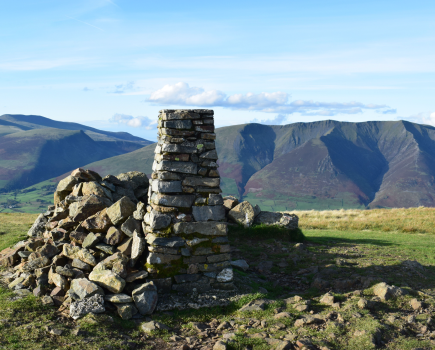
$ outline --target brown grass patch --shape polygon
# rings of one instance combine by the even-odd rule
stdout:
[[[359,231],[366,230],[370,230],[387,232],[426,233],[435,233],[435,208],[430,208],[421,207],[417,208],[405,208],[383,209],[361,210],[354,209],[348,210],[333,210],[317,211],[313,210],[309,211],[294,211],[288,212],[298,215],[299,219],[299,227],[302,229],[330,229],[343,231],[350,230],[355,230]]]

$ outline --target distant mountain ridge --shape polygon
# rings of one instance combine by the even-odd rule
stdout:
[[[379,121],[355,123],[327,120],[323,121],[275,126],[257,124],[247,124],[220,128],[216,130],[219,161],[223,192],[244,198],[269,210],[360,208],[435,206],[435,128],[427,125],[421,125],[404,121]],[[155,143],[131,153],[92,163],[87,166],[103,173],[116,173],[124,169],[142,171],[150,175]]]
[[[379,121],[354,123],[326,120],[317,122],[272,126],[253,123],[226,127],[216,129],[221,185],[224,194],[231,194],[259,205],[264,210],[293,210],[355,208],[435,206],[435,127],[402,121]],[[104,175],[136,170],[151,175],[155,144],[148,141],[127,141],[92,130],[80,131],[41,128],[11,133],[0,137],[0,187],[19,188],[53,178],[57,181],[74,168],[79,166],[92,169]],[[27,121],[17,119],[9,128],[28,127]],[[4,122],[13,123],[11,119],[0,118]],[[129,152],[125,152],[128,145],[133,145]],[[11,180],[13,174],[20,175]],[[142,142],[149,142],[143,147]]]
[[[59,122],[39,116],[29,115],[9,115],[0,115],[0,189],[6,190],[21,189],[62,174],[84,164],[126,153],[136,150],[153,142],[123,132],[111,132],[100,130],[76,123]]]

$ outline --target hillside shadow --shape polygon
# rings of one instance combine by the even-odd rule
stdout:
[[[366,147],[361,147],[350,141],[333,133],[321,137],[322,142],[327,146],[333,164],[345,175],[356,184],[361,191],[366,195],[368,199],[360,198],[366,206],[373,200],[381,185],[383,177],[389,169],[389,164],[376,145],[370,144],[362,145]]]

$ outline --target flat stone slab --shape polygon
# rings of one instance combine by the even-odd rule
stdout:
[[[196,233],[209,236],[226,236],[228,229],[226,223],[206,222],[183,222],[174,224],[173,229],[174,234],[191,234]]]

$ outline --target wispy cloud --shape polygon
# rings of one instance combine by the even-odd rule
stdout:
[[[228,96],[223,92],[218,90],[205,90],[199,87],[190,87],[186,82],[180,82],[173,85],[167,85],[151,94],[147,101],[161,105],[177,105],[207,107],[222,107],[237,110],[259,111],[269,113],[289,114],[298,113],[308,116],[331,116],[339,114],[355,114],[360,113],[364,110],[384,111],[388,110],[393,111],[387,105],[365,104],[358,102],[341,103],[337,102],[322,102],[301,100],[289,101],[290,95],[284,92],[268,92],[256,93],[236,94]]]
[[[115,90],[110,92],[111,93],[120,94],[124,94],[127,92],[129,92],[135,90],[135,82],[133,81],[131,81],[124,84],[121,84],[115,85]]]
[[[92,90],[87,87],[85,87],[81,90],[85,92],[91,91]]]
[[[52,69],[61,67],[81,65],[88,63],[93,60],[86,58],[63,58],[45,59],[47,60],[39,59],[24,58],[22,59],[15,59],[13,60],[0,62],[0,70],[15,71],[32,71]]]
[[[132,127],[137,128],[144,128],[148,130],[154,128],[157,122],[155,119],[151,120],[150,118],[142,116],[134,117],[130,115],[115,113],[109,120],[109,122],[114,123],[121,124]]]
[[[388,109],[381,111],[377,111],[377,113],[386,114],[395,114],[397,113],[397,109]]]
[[[103,29],[94,25],[78,19],[68,16],[65,16],[70,19],[78,22],[95,28],[101,31],[105,31]]]

